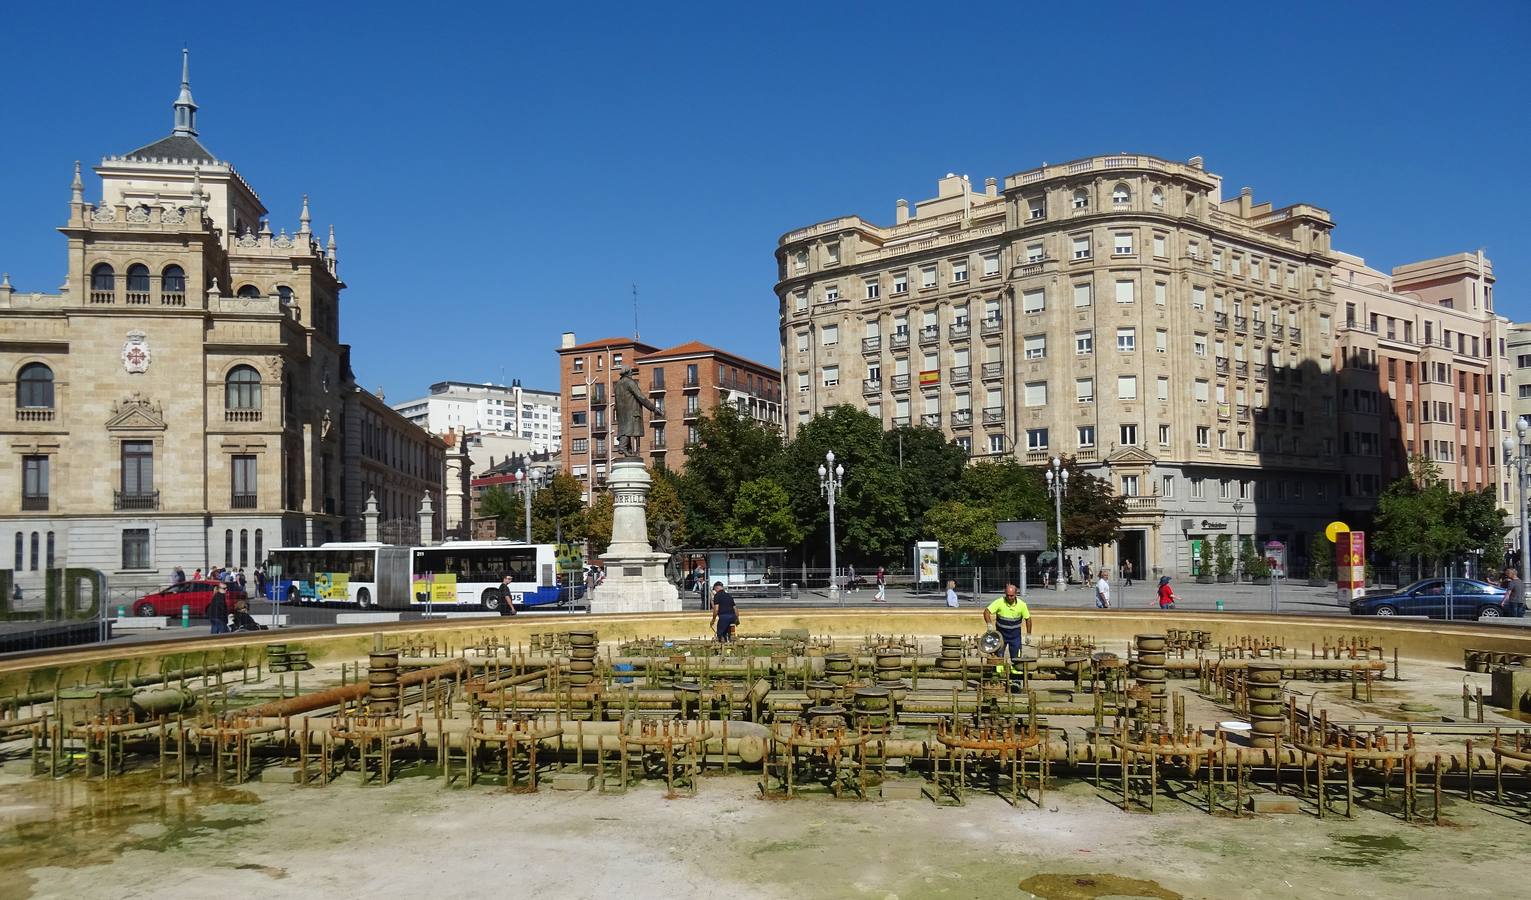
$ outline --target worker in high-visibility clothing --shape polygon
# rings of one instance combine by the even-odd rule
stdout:
[[[1020,660],[1025,637],[1031,635],[1032,625],[1028,605],[1019,597],[1017,586],[1012,583],[1007,585],[1004,596],[996,599],[984,610],[985,624],[996,629],[1004,642],[1005,653],[1011,661]],[[997,667],[995,671],[1003,671],[1003,667]]]

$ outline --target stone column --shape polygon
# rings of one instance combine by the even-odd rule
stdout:
[[[666,554],[653,552],[647,537],[645,504],[653,481],[640,460],[624,459],[612,464],[607,482],[614,495],[612,541],[602,558],[606,568],[606,579],[589,600],[591,613],[632,612],[679,612],[682,606],[676,587],[665,576]]]
[[[429,546],[434,543],[433,536],[434,511],[431,495],[428,490],[422,499],[418,515],[418,527],[419,533],[418,538],[420,546]]]
[[[364,518],[365,528],[364,539],[368,542],[377,542],[379,538],[379,522],[380,512],[375,492],[369,492],[364,511]]]

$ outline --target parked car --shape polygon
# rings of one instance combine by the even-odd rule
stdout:
[[[1402,616],[1424,616],[1440,619],[1448,618],[1448,580],[1444,578],[1430,578],[1421,580],[1395,591],[1369,594],[1351,601],[1349,609],[1352,615]],[[1508,608],[1505,603],[1506,591],[1495,584],[1463,578],[1449,579],[1451,618],[1465,620],[1524,616],[1524,603]]]
[[[188,606],[190,615],[194,617],[206,617],[207,608],[212,599],[214,588],[220,583],[210,580],[183,582],[146,595],[133,605],[134,614],[138,616],[179,616],[183,606]],[[233,601],[246,597],[245,591],[236,586],[227,586],[227,595],[231,610]]]

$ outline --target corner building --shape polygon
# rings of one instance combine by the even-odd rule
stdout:
[[[850,215],[789,232],[779,240],[776,256],[788,432],[834,404],[859,405],[891,426],[911,424],[940,428],[976,458],[1015,457],[1039,465],[1055,454],[1072,455],[1128,498],[1122,540],[1086,557],[1114,568],[1130,558],[1140,573],[1197,574],[1210,564],[1209,541],[1224,533],[1284,541],[1290,560],[1305,557],[1307,541],[1337,509],[1340,466],[1336,453],[1331,216],[1317,206],[1256,204],[1248,187],[1223,200],[1221,178],[1205,169],[1199,157],[1180,164],[1142,155],[1091,157],[1022,172],[975,190],[964,175],[941,178],[936,197],[913,204],[899,200],[894,225],[881,227]]]
[[[171,134],[137,150],[102,160],[100,198],[88,201],[77,163],[64,227],[68,273],[57,293],[23,293],[0,281],[0,549],[0,563],[30,575],[57,565],[92,567],[106,572],[113,588],[162,587],[173,567],[255,566],[270,547],[362,538],[365,499],[375,492],[385,520],[412,522],[427,490],[441,503],[444,446],[356,385],[340,332],[340,280],[333,228],[324,242],[313,232],[306,197],[293,232],[272,230],[263,201],[232,166],[200,143],[185,65]]]

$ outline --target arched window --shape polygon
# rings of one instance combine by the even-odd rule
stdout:
[[[23,367],[18,374],[17,385],[18,408],[38,408],[53,409],[55,403],[53,371],[44,363],[32,363]]]
[[[226,529],[225,535],[224,558],[224,568],[233,568],[233,547],[234,533],[232,529]]]
[[[1151,203],[1154,209],[1163,209],[1165,200],[1163,191],[1159,188],[1155,187],[1151,194]]]
[[[254,557],[257,565],[263,565],[265,561],[263,553],[264,546],[263,535],[263,529],[257,528],[254,532]]]
[[[249,533],[248,529],[241,529],[239,537],[239,567],[242,569],[249,565]]]
[[[230,410],[259,410],[261,406],[261,379],[257,370],[248,365],[239,365],[230,371],[226,379],[226,408]]]
[[[127,294],[126,299],[128,303],[147,304],[150,300],[150,279],[148,267],[141,264],[134,264],[128,268],[126,275],[127,282],[126,287]]]
[[[246,284],[239,288],[237,292],[237,297],[248,299],[259,299],[261,296],[260,289],[256,286],[252,284]]]
[[[293,300],[294,294],[291,288],[285,285],[281,285],[277,287],[277,292],[282,306],[286,308]]]
[[[1089,203],[1087,190],[1079,189],[1073,193],[1072,202],[1072,208],[1077,209],[1084,209],[1088,207]]]
[[[1129,186],[1124,183],[1119,183],[1113,188],[1112,195],[1112,201],[1114,206],[1120,206],[1129,204],[1131,200],[1131,192]]]
[[[180,294],[184,295],[186,288],[185,274],[183,268],[177,265],[169,265],[162,271],[162,293],[166,295]]]
[[[93,302],[113,302],[115,293],[115,271],[109,263],[99,263],[91,269],[90,284],[91,298]]]

